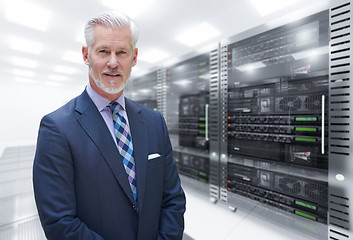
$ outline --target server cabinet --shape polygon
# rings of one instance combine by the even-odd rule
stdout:
[[[221,95],[228,96],[220,99],[223,110],[221,116],[223,123],[221,147],[221,199],[231,205],[236,205],[240,196],[250,199],[278,210],[296,215],[308,221],[327,223],[328,201],[328,121],[329,75],[328,70],[329,60],[328,55],[329,35],[328,31],[329,21],[328,11],[324,11],[295,22],[271,29],[257,29],[223,42],[221,47],[222,63]],[[315,235],[318,229],[308,230]]]
[[[174,151],[173,153],[180,174],[193,179],[200,183],[200,188],[208,191],[209,174],[210,170],[209,161],[209,76],[210,72],[209,63],[209,54],[208,53],[193,57],[166,68],[166,80],[165,85],[166,105],[165,103],[166,113],[165,117]]]
[[[161,103],[160,90],[160,86],[159,71],[154,71],[139,77],[131,78],[124,91],[125,96],[151,109],[157,111],[161,111]]]

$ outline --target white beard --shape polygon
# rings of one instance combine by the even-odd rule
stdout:
[[[113,79],[110,83],[111,85],[111,87],[107,87],[104,85],[102,80],[101,77],[97,78],[95,78],[93,70],[91,66],[91,64],[89,64],[89,73],[91,77],[94,81],[98,88],[99,88],[103,91],[109,94],[116,94],[120,92],[124,89],[128,82],[129,76],[127,78],[121,70],[114,70],[116,71],[107,70],[103,71],[100,75],[101,76],[103,73],[108,72],[119,72],[121,75],[123,79],[123,80],[120,86],[117,88],[114,87],[114,83]]]

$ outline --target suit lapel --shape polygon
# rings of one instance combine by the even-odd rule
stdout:
[[[106,162],[109,166],[119,184],[127,195],[131,202],[135,205],[135,203],[125,170],[123,165],[121,156],[102,117],[95,105],[88,95],[86,91],[77,98],[76,111],[80,114],[77,114],[77,120],[81,126],[87,134],[97,147],[102,154]]]
[[[140,108],[134,103],[130,99],[125,98],[126,109],[128,117],[132,138],[135,157],[136,170],[137,192],[139,208],[141,211],[144,195],[145,186],[146,180],[146,173],[147,169],[146,169],[148,154],[147,132],[145,123],[144,123],[142,114]]]

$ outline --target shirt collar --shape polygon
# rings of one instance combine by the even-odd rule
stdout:
[[[90,82],[86,87],[87,92],[90,97],[100,112],[104,110],[108,105],[110,102],[111,101],[107,99],[98,94],[92,87],[91,87]],[[115,100],[123,109],[125,112],[125,100],[123,92],[122,94],[119,98]]]

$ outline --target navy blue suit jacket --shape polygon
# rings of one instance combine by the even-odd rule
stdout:
[[[36,153],[33,168],[33,179],[35,198],[41,223],[48,239],[79,239],[86,240],[95,239],[120,240],[182,239],[184,227],[185,198],[172,154],[172,149],[163,116],[159,113],[151,110],[126,98],[126,109],[129,121],[134,147],[138,198],[136,202],[133,198],[121,157],[109,131],[102,117],[85,90],[82,94],[54,112],[43,117],[39,131]],[[148,161],[148,155],[157,153],[161,156]]]

